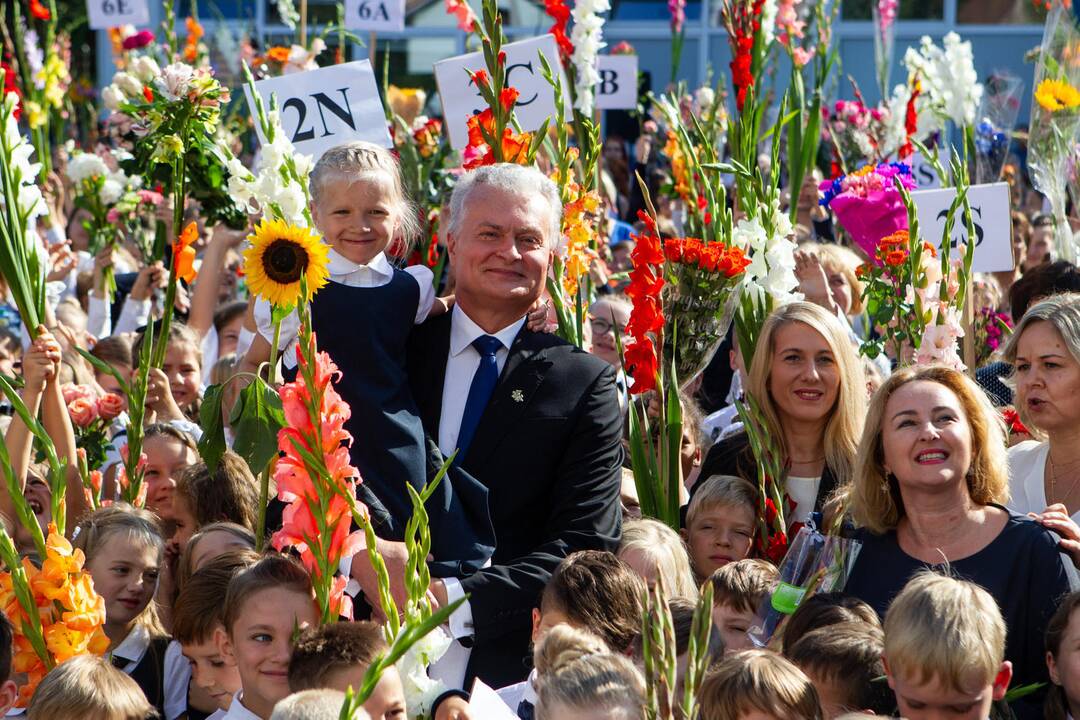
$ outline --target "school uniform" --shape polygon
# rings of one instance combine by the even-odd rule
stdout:
[[[538,697],[536,692],[535,685],[538,676],[537,671],[533,669],[526,680],[500,689],[495,692],[511,710],[515,712],[520,720],[533,720]]]
[[[167,648],[170,642],[168,637],[151,637],[148,630],[142,625],[136,625],[128,635],[110,654],[111,663],[132,678],[142,690],[148,702],[153,705],[160,715],[168,719],[176,717],[179,713],[169,716],[166,711],[166,677],[173,678],[178,674],[177,661],[173,658],[167,662]]]
[[[221,720],[267,720],[252,712],[242,704],[242,697],[243,693],[242,690],[236,693],[228,709],[221,718]]]

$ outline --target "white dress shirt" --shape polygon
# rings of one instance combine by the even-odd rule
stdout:
[[[255,714],[242,704],[242,697],[243,693],[241,689],[234,695],[227,712],[225,714],[223,720],[268,720]]]
[[[448,456],[456,449],[462,418],[473,377],[480,365],[481,354],[472,346],[472,342],[486,333],[456,304],[452,311],[450,341],[443,390],[438,443],[443,456]],[[473,618],[470,603],[466,600],[449,619],[449,631],[455,641],[441,659],[432,665],[430,674],[450,687],[462,689],[470,650],[456,640],[473,635]],[[500,374],[505,366],[510,347],[527,319],[523,317],[510,325],[492,334],[503,345],[496,353],[497,368]],[[465,597],[459,579],[445,577],[444,581],[449,603]]]
[[[351,287],[372,288],[385,286],[392,280],[394,269],[382,251],[366,265],[358,264],[344,257],[331,247],[328,252],[328,268],[330,281]],[[415,265],[403,269],[419,284],[420,296],[414,323],[419,324],[426,318],[434,302],[433,272],[425,266]],[[282,319],[279,341],[279,349],[284,367],[291,368],[296,366],[295,343],[299,330],[299,320],[295,312]],[[259,332],[269,343],[273,342],[274,331],[270,303],[259,297],[255,303],[254,318]]]

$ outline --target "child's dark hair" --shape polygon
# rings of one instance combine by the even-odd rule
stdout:
[[[231,580],[238,572],[257,563],[261,556],[253,550],[241,549],[230,551],[211,560],[187,580],[174,603],[172,625],[172,638],[182,644],[193,644],[205,642],[211,639],[217,626],[222,624],[222,598],[226,593]]]
[[[125,335],[113,335],[98,340],[90,351],[91,355],[98,359],[111,365],[121,365],[129,368],[133,366],[132,357],[132,343]]]
[[[244,605],[257,592],[268,589],[276,588],[307,595],[312,594],[312,586],[309,574],[298,561],[289,556],[275,553],[267,555],[253,565],[237,573],[229,583],[222,613],[222,622],[226,631],[231,635],[232,629],[242,613]]]
[[[202,346],[199,338],[195,331],[183,323],[173,321],[169,326],[168,336],[165,341],[167,345],[175,343],[188,343],[194,348],[199,359],[200,365],[202,364]],[[140,355],[147,330],[154,333],[153,340],[157,343],[159,329],[156,324],[151,324],[138,334],[131,347],[132,369],[138,369]]]
[[[238,317],[244,316],[246,312],[248,304],[246,300],[237,300],[220,305],[214,313],[212,322],[216,331],[220,332],[227,325]]]
[[[558,610],[564,613],[572,622],[589,630],[601,638],[615,652],[623,652],[631,647],[640,634],[641,622],[641,601],[645,588],[643,580],[627,565],[610,552],[587,550],[572,553],[559,564],[544,589],[541,600],[541,611]]]
[[[794,644],[787,653],[787,657],[810,677],[830,682],[843,689],[845,709],[852,711],[872,710],[875,714],[888,715],[895,707],[895,698],[887,683],[877,680],[885,674],[882,658],[883,646],[883,633],[880,627],[862,622],[853,622],[821,627],[806,634]]]
[[[6,616],[0,613],[0,684],[6,682],[10,679],[12,666],[13,654],[13,630],[11,625]]]
[[[215,471],[211,473],[204,461],[188,467],[181,475],[176,485],[176,494],[183,498],[196,522],[196,530],[213,522],[228,521],[253,529],[257,521],[256,515],[259,502],[259,494],[256,481],[245,461],[233,451],[225,450]]]
[[[709,579],[714,591],[713,606],[728,605],[738,612],[752,612],[768,597],[779,578],[777,568],[767,561],[757,559],[745,559],[731,562],[715,571]]]
[[[1045,651],[1057,661],[1064,640],[1073,611],[1080,607],[1080,591],[1070,593],[1062,599],[1047,625],[1045,633]],[[1044,717],[1048,720],[1066,720],[1069,716],[1069,710],[1068,701],[1063,687],[1056,683],[1050,682],[1044,706]]]
[[[327,687],[329,676],[333,672],[357,666],[368,666],[388,649],[382,626],[374,622],[358,621],[336,623],[310,628],[301,635],[293,648],[288,669],[289,688],[292,693]]]
[[[782,653],[786,656],[790,656],[790,651],[794,644],[804,636],[814,630],[843,623],[862,622],[881,629],[881,621],[872,607],[860,599],[842,592],[831,592],[814,595],[802,602],[788,620],[784,628],[782,638]]]

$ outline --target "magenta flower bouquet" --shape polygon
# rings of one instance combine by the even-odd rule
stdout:
[[[825,194],[819,203],[833,211],[838,222],[868,257],[874,258],[878,240],[908,226],[907,213],[899,191],[894,184],[897,178],[906,189],[914,189],[916,185],[909,166],[904,163],[893,162],[875,165],[869,164],[852,173],[822,183],[818,188]]]

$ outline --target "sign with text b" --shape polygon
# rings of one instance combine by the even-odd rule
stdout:
[[[602,55],[597,57],[597,65],[600,81],[595,87],[596,107],[603,110],[624,109],[635,109],[638,101],[638,57],[634,55]]]
[[[990,272],[1007,271],[1013,269],[1009,187],[1007,183],[999,183],[969,186],[968,195],[975,235],[975,246],[972,268],[973,272]],[[957,192],[954,187],[933,190],[915,191],[910,194],[916,206],[922,237],[936,247],[940,245],[948,211]],[[952,233],[953,256],[959,257],[959,245],[968,241],[966,223],[958,210]]]
[[[148,23],[150,18],[147,0],[87,0],[87,12],[90,29],[103,30],[123,25],[144,25]]]
[[[564,98],[564,120],[572,121],[572,101],[569,95],[568,82],[562,69],[554,36],[550,34],[505,45],[507,84],[518,90],[519,96],[514,111],[523,131],[536,131],[545,120],[555,114],[554,91],[543,76],[538,54],[542,53],[554,71],[560,73]],[[434,63],[434,74],[441,98],[451,146],[458,151],[468,146],[467,120],[485,107],[479,92],[472,82],[468,71],[475,72],[486,67],[482,53],[475,52]]]
[[[388,148],[392,146],[383,106],[376,83],[374,72],[368,59],[302,72],[256,81],[255,86],[265,107],[269,109],[271,94],[275,96],[283,128],[298,152],[311,155],[315,161],[329,148],[348,141],[363,140]],[[245,85],[245,93],[251,113],[255,115],[254,101]],[[260,142],[266,142],[257,122]]]
[[[924,190],[937,189],[942,187],[942,181],[931,163],[924,157],[920,151],[915,151],[911,156],[904,161],[910,165],[918,190]]]
[[[405,27],[405,0],[345,0],[345,27],[350,30],[389,31],[403,31]]]

